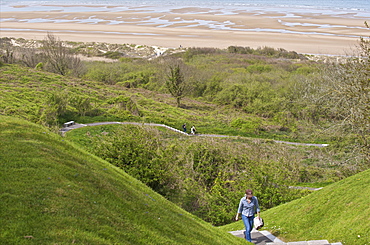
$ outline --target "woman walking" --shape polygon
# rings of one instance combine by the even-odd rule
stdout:
[[[245,196],[241,199],[239,204],[238,211],[235,218],[236,222],[239,218],[239,214],[241,214],[242,218],[246,231],[244,232],[246,240],[250,242],[251,242],[251,232],[253,228],[253,222],[255,213],[257,213],[258,218],[260,218],[260,210],[257,197],[253,196],[253,194],[252,190],[248,189],[247,188]]]
[[[194,125],[191,127],[191,134],[194,135],[196,134],[196,129]]]

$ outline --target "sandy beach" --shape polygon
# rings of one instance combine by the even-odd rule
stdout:
[[[365,17],[360,17],[350,13],[339,15],[308,13],[294,13],[284,14],[277,12],[262,12],[235,11],[231,13],[218,12],[214,10],[202,8],[178,8],[167,12],[143,11],[139,9],[120,11],[92,11],[84,12],[52,11],[22,11],[22,5],[16,11],[1,12],[0,37],[10,37],[30,39],[44,39],[48,32],[52,33],[62,40],[82,42],[103,42],[123,44],[132,44],[176,48],[180,46],[185,47],[207,47],[226,48],[230,46],[240,46],[256,48],[265,46],[284,49],[307,54],[318,54],[341,55],[351,54],[360,37],[370,37],[370,31],[365,28],[364,22],[370,20]]]

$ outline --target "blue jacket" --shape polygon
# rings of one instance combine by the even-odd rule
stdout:
[[[238,213],[240,213],[248,217],[253,217],[256,212],[260,212],[260,210],[257,197],[253,196],[251,201],[249,204],[248,202],[246,198],[246,197],[241,198],[238,209]]]

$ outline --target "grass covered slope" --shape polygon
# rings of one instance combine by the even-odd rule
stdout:
[[[290,241],[317,240],[326,239],[332,242],[340,242],[350,245],[360,245],[370,244],[370,170],[367,170],[326,187],[307,196],[291,202],[268,210],[262,213],[265,223],[265,228],[284,240]],[[223,227],[222,230],[239,230],[243,228],[242,223],[235,223]]]
[[[0,231],[0,239],[3,244],[158,244],[244,244],[244,241],[214,227],[179,208],[162,197],[135,179],[104,161],[77,148],[58,135],[49,132],[46,128],[15,118],[0,116],[0,218],[1,222]]]
[[[26,119],[30,121],[56,128],[65,122],[73,120],[79,123],[86,123],[108,121],[120,121],[151,122],[165,124],[178,129],[186,122],[190,130],[190,125],[195,125],[198,133],[237,135],[242,136],[275,139],[290,141],[305,142],[330,143],[330,138],[312,137],[311,129],[314,125],[304,126],[301,122],[299,130],[288,130],[286,123],[272,117],[268,118],[252,114],[231,106],[209,101],[202,97],[198,98],[189,96],[182,99],[182,108],[177,108],[175,99],[164,88],[160,91],[152,91],[142,88],[127,88],[120,83],[112,84],[77,78],[67,77],[13,64],[0,66],[0,111],[2,115],[9,115]],[[155,86],[159,88],[164,85],[158,80]],[[209,63],[206,59],[198,62]],[[123,66],[131,63],[118,63]],[[209,73],[213,73],[211,67]],[[122,71],[122,76],[126,74]]]

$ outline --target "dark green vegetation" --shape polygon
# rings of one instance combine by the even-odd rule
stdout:
[[[1,221],[0,232],[0,244],[186,244],[245,244],[244,241],[218,229],[185,211],[172,203],[120,169],[74,146],[59,135],[50,132],[47,128],[15,118],[0,116],[0,191],[0,217]]]
[[[235,215],[237,203],[245,188],[253,188],[264,210],[290,201],[309,193],[288,187],[292,185],[328,185],[354,175],[369,168],[369,66],[369,42],[362,40],[360,49],[363,59],[348,58],[345,63],[324,63],[309,61],[294,53],[266,48],[253,51],[247,48],[232,47],[227,50],[191,48],[182,52],[152,59],[120,58],[114,62],[77,62],[76,49],[67,49],[65,45],[53,45],[71,61],[62,72],[58,72],[40,50],[36,65],[29,68],[20,65],[25,65],[8,46],[2,58],[10,64],[1,63],[0,72],[0,113],[26,119],[48,127],[56,132],[63,122],[73,120],[80,123],[104,121],[126,121],[163,123],[181,130],[181,124],[195,125],[199,133],[231,135],[239,137],[221,138],[189,137],[161,129],[133,126],[102,126],[83,128],[69,132],[64,139],[70,141],[92,154],[102,158],[140,180],[172,202],[203,219],[217,225],[229,223]],[[170,95],[166,82],[171,75],[172,64],[178,64],[182,84],[187,88],[181,96],[181,103]],[[330,145],[322,148],[276,144],[271,139],[301,142],[322,142]],[[289,239],[294,238],[293,232],[290,236],[279,234]],[[63,75],[55,75],[46,71],[52,71]],[[51,36],[46,42],[54,41]]]
[[[370,203],[369,199],[370,191],[370,170],[368,170],[330,185],[305,197],[277,207],[265,211],[262,215],[265,221],[265,228],[284,240],[290,241],[317,240],[327,239],[331,242],[342,242],[342,244],[361,245],[369,244],[370,240]],[[222,227],[222,230],[229,231],[244,229],[242,223],[235,223]]]
[[[246,187],[252,188],[259,198],[262,209],[265,210],[280,204],[285,203],[309,193],[309,191],[288,188],[292,185],[302,185],[306,182],[313,183],[327,182],[332,183],[354,174],[352,165],[342,163],[346,159],[333,147],[322,148],[303,146],[294,146],[279,144],[266,140],[235,138],[190,137],[150,127],[127,125],[104,125],[77,129],[66,134],[66,138],[83,146],[90,152],[102,158],[123,169],[132,176],[139,179],[171,201],[188,211],[215,225],[220,225],[232,222],[233,215],[236,211],[236,207]]]
[[[309,178],[319,180],[334,181],[342,177],[343,170],[334,170],[311,166],[311,171],[305,168],[303,162],[307,152],[313,153],[314,149],[301,149],[269,142],[248,140],[235,142],[229,139],[179,136],[150,127],[124,126],[105,126],[86,127],[68,132],[66,138],[85,146],[91,153],[102,158],[123,169],[132,176],[139,179],[171,201],[188,211],[215,225],[220,225],[230,223],[246,184],[256,192],[259,196],[262,208],[267,209],[302,196],[308,192],[288,188],[288,184],[298,182]],[[326,153],[320,152],[321,157],[329,157]]]

